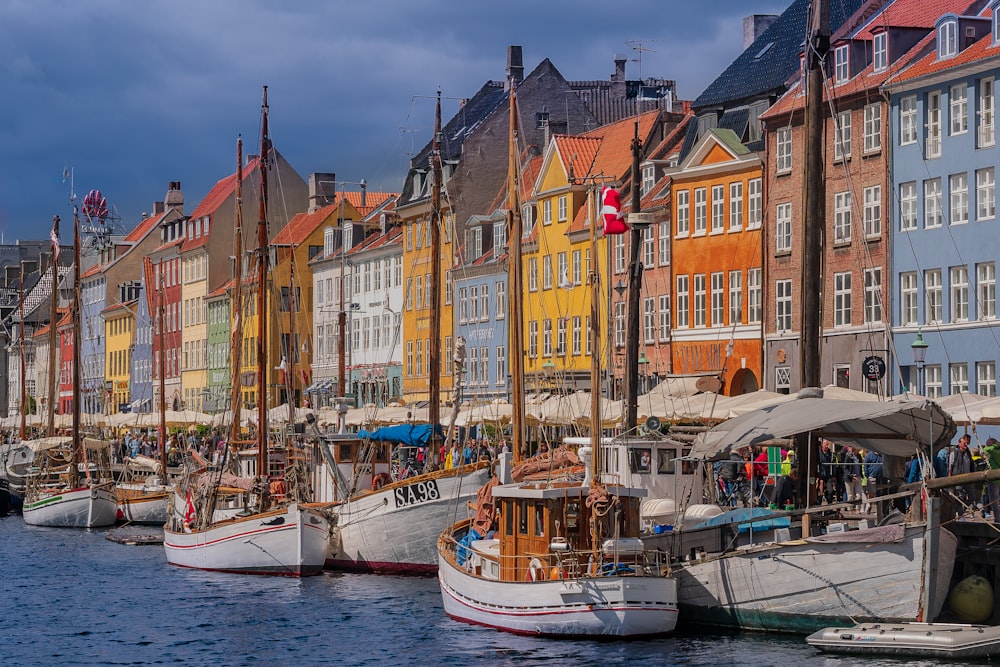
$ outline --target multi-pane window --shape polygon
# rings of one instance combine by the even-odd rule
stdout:
[[[670,258],[670,226],[669,222],[661,222],[658,226],[659,231],[658,246],[658,266],[669,266]]]
[[[615,343],[616,347],[623,347],[625,343],[625,334],[626,302],[619,301],[615,303],[614,314],[614,325]]]
[[[473,286],[468,287],[469,301],[469,311],[468,320],[474,322],[479,320],[479,307],[480,303],[479,294],[479,286]]]
[[[776,282],[775,298],[776,308],[776,327],[778,331],[790,331],[792,326],[792,280],[780,280]]]
[[[712,272],[711,277],[711,325],[718,326],[724,324],[724,291],[725,289],[723,272]]]
[[[851,111],[844,111],[837,114],[835,118],[836,123],[835,132],[834,155],[834,160],[845,159],[849,159],[851,154]]]
[[[876,34],[873,38],[873,68],[874,72],[882,72],[887,68],[888,64],[888,47],[887,49],[888,35],[887,31]]]
[[[791,128],[779,128],[776,133],[776,173],[781,174],[790,172],[792,168],[792,143]]]
[[[552,256],[547,255],[542,258],[542,285],[543,289],[551,289],[553,286],[553,275]]]
[[[995,217],[995,167],[990,167],[982,169],[976,170],[976,200],[977,220],[983,220]]]
[[[729,226],[730,230],[741,230],[743,223],[743,181],[731,182],[729,187],[730,207],[730,224]]]
[[[916,272],[905,272],[900,274],[900,292],[901,296],[900,311],[900,318],[902,326],[915,325],[918,323],[918,295],[917,276]]]
[[[544,319],[542,322],[543,331],[542,336],[542,349],[543,357],[551,357],[553,349],[553,325],[551,319]]]
[[[938,323],[942,322],[943,312],[942,274],[940,269],[932,269],[924,271],[925,307],[925,316],[927,324]]]
[[[481,321],[488,321],[489,317],[489,287],[487,283],[480,286],[480,296],[479,294],[480,302],[479,313]]]
[[[569,275],[568,258],[566,252],[559,252],[557,258],[557,273],[560,287],[569,287],[572,283],[570,282]]]
[[[763,202],[762,201],[762,178],[756,178],[748,181],[747,195],[748,199],[748,208],[747,212],[748,222],[748,229],[755,229],[760,227],[762,223]]]
[[[706,279],[705,274],[695,274],[693,278],[693,293],[694,327],[704,327],[706,323]]]
[[[834,225],[834,243],[845,243],[851,241],[851,193],[848,191],[834,194],[834,212],[835,216]]]
[[[865,290],[865,323],[878,323],[882,322],[882,272],[881,268],[872,268],[864,270]]]
[[[963,173],[953,174],[949,176],[950,210],[950,224],[960,224],[967,223],[969,211],[968,204],[968,178],[967,173]]]
[[[505,318],[506,306],[506,282],[500,281],[495,283],[496,289],[496,298],[495,311],[497,320],[501,320]]]
[[[655,183],[655,165],[651,164],[647,164],[642,166],[641,185],[641,195],[644,196],[649,193]]]
[[[850,272],[834,273],[834,325],[839,327],[842,326],[849,326],[851,323],[851,317],[852,275]]]
[[[577,315],[572,318],[572,355],[581,355],[581,317]]]
[[[566,195],[560,195],[557,200],[557,209],[558,221],[563,222],[567,220],[567,199]]]
[[[556,353],[560,356],[565,356],[567,352],[567,334],[568,318],[564,317],[559,317],[557,323],[557,346]]]
[[[916,229],[917,225],[917,193],[916,182],[911,181],[899,185],[900,231],[906,231]]]
[[[877,185],[864,188],[863,194],[864,200],[864,223],[865,235],[867,238],[878,237],[881,235],[881,215],[882,211],[881,198],[881,185]]]
[[[625,271],[625,241],[626,235],[624,234],[614,235],[612,242],[614,263],[614,273],[621,273]]]
[[[940,365],[927,365],[924,370],[925,378],[925,393],[928,398],[934,399],[942,397],[942,369]]]
[[[784,203],[776,205],[775,226],[775,249],[776,253],[783,253],[791,251],[791,228],[792,224],[791,215],[791,203]]]
[[[840,84],[848,81],[850,77],[849,58],[849,45],[843,45],[837,47],[834,54],[835,58],[835,83]]]
[[[901,97],[899,106],[900,114],[900,145],[905,145],[917,142],[917,122],[916,118],[917,112],[915,95]]]
[[[941,157],[941,120],[940,93],[936,91],[927,93],[926,143],[925,152],[928,159]]]
[[[573,250],[571,258],[571,280],[574,285],[578,285],[582,284],[582,256],[580,250]]]
[[[949,105],[950,135],[964,134],[968,129],[968,105],[967,88],[965,84],[960,84],[951,87],[949,91]]]
[[[496,383],[500,386],[505,386],[507,378],[506,361],[506,347],[502,346],[496,346]]]
[[[551,199],[546,199],[543,203],[543,225],[547,225],[551,224],[552,220],[552,204]]]
[[[976,362],[977,389],[976,394],[986,396],[996,396],[996,382],[995,361],[989,361],[985,362]]]
[[[648,297],[644,299],[643,308],[643,326],[644,342],[649,344],[655,343],[656,337],[657,326],[656,301],[655,297]]]
[[[528,356],[535,359],[538,355],[538,334],[539,330],[537,321],[533,320],[528,322]]]
[[[712,232],[720,232],[724,231],[725,223],[725,185],[714,185],[712,188]]]
[[[878,102],[867,105],[864,109],[864,154],[876,153],[881,150],[882,122],[881,116],[882,112],[882,108],[881,103]]]
[[[977,147],[981,148],[993,146],[995,142],[994,121],[994,78],[984,78],[979,81],[979,89],[977,119]]]
[[[940,226],[942,222],[941,197],[941,178],[928,179],[923,182],[924,198],[924,228],[935,228]]]
[[[694,235],[706,233],[707,217],[707,189],[703,187],[694,189],[695,202],[694,203]]]
[[[950,288],[951,306],[950,313],[952,322],[968,321],[968,292],[969,288],[968,283],[968,270],[964,265],[950,268]]]
[[[534,292],[538,290],[538,271],[537,258],[532,257],[528,259],[528,287],[529,291]]]
[[[677,326],[678,328],[691,326],[689,324],[689,276],[685,275],[678,275],[676,278],[676,295],[677,317]]]
[[[966,363],[949,364],[950,394],[958,394],[964,391],[968,391],[969,386],[968,381],[968,367]]]
[[[689,233],[690,225],[690,191],[686,190],[679,190],[676,192],[677,204],[677,236],[685,236]]]
[[[742,290],[742,271],[739,270],[729,271],[729,323],[733,325],[742,323],[742,307],[743,303]]]
[[[670,329],[670,295],[660,295],[658,299],[659,333],[659,341],[664,342],[669,341]]]
[[[977,284],[977,312],[979,320],[988,319],[994,319],[996,316],[996,288],[995,265],[994,261],[976,264]]]
[[[468,301],[468,289],[465,287],[460,287],[458,291],[459,317],[459,323],[463,324],[467,322],[469,318],[468,311],[469,302]]]
[[[762,316],[762,270],[759,268],[752,268],[747,270],[747,322],[751,324],[760,323]]]
[[[647,225],[642,233],[642,262],[645,267],[651,267],[655,266],[656,254],[656,227],[652,225]]]
[[[938,28],[937,44],[938,56],[941,58],[953,56],[957,53],[957,21],[949,20],[941,24]]]

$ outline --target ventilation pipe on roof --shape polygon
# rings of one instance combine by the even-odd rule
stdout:
[[[360,200],[360,205],[362,208],[367,206],[366,200],[367,184],[366,179],[361,179],[360,184],[361,191]]]

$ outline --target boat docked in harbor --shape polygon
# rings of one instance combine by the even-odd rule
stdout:
[[[832,627],[824,628],[808,636],[805,642],[823,652],[834,653],[965,660],[990,658],[1000,654],[1000,626],[935,623],[870,623],[844,627]]]
[[[287,447],[282,461],[270,454],[267,402],[267,319],[265,310],[269,259],[267,223],[268,167],[272,152],[268,128],[267,86],[263,88],[258,236],[255,271],[257,319],[256,335],[258,416],[255,449],[246,452],[254,457],[243,466],[239,458],[239,419],[233,421],[228,446],[218,467],[212,469],[191,452],[188,473],[173,495],[173,507],[169,509],[163,544],[168,563],[177,566],[244,574],[263,574],[298,577],[318,574],[326,561],[331,526],[324,507],[303,502],[309,494],[295,479],[309,479],[308,473],[299,469],[305,458]],[[237,152],[235,262],[236,287],[233,302],[233,322],[241,322],[242,194],[242,141]],[[240,350],[240,329],[236,325],[230,347],[232,406],[239,406]],[[236,509],[236,515],[225,518],[228,510]],[[164,373],[160,372],[161,396]],[[228,471],[234,467],[241,476]]]
[[[164,483],[161,463],[148,457],[138,456],[126,458],[122,479],[117,483],[115,488],[118,505],[118,519],[126,522],[145,525],[162,525],[166,522],[168,498],[172,490],[172,486]]]

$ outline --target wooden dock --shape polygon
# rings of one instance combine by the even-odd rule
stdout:
[[[122,530],[112,530],[105,536],[107,540],[121,544],[131,546],[163,545],[163,537],[162,533],[139,533]]]

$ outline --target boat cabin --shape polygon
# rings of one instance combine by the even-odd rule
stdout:
[[[502,581],[523,581],[557,577],[574,577],[610,564],[633,562],[637,554],[641,559],[641,545],[620,537],[639,535],[639,503],[644,491],[640,489],[609,487],[606,501],[587,504],[592,487],[570,482],[501,485],[493,488],[493,497],[497,506],[496,539],[500,565],[498,577]],[[595,549],[592,519],[599,526],[598,535],[605,537]]]

